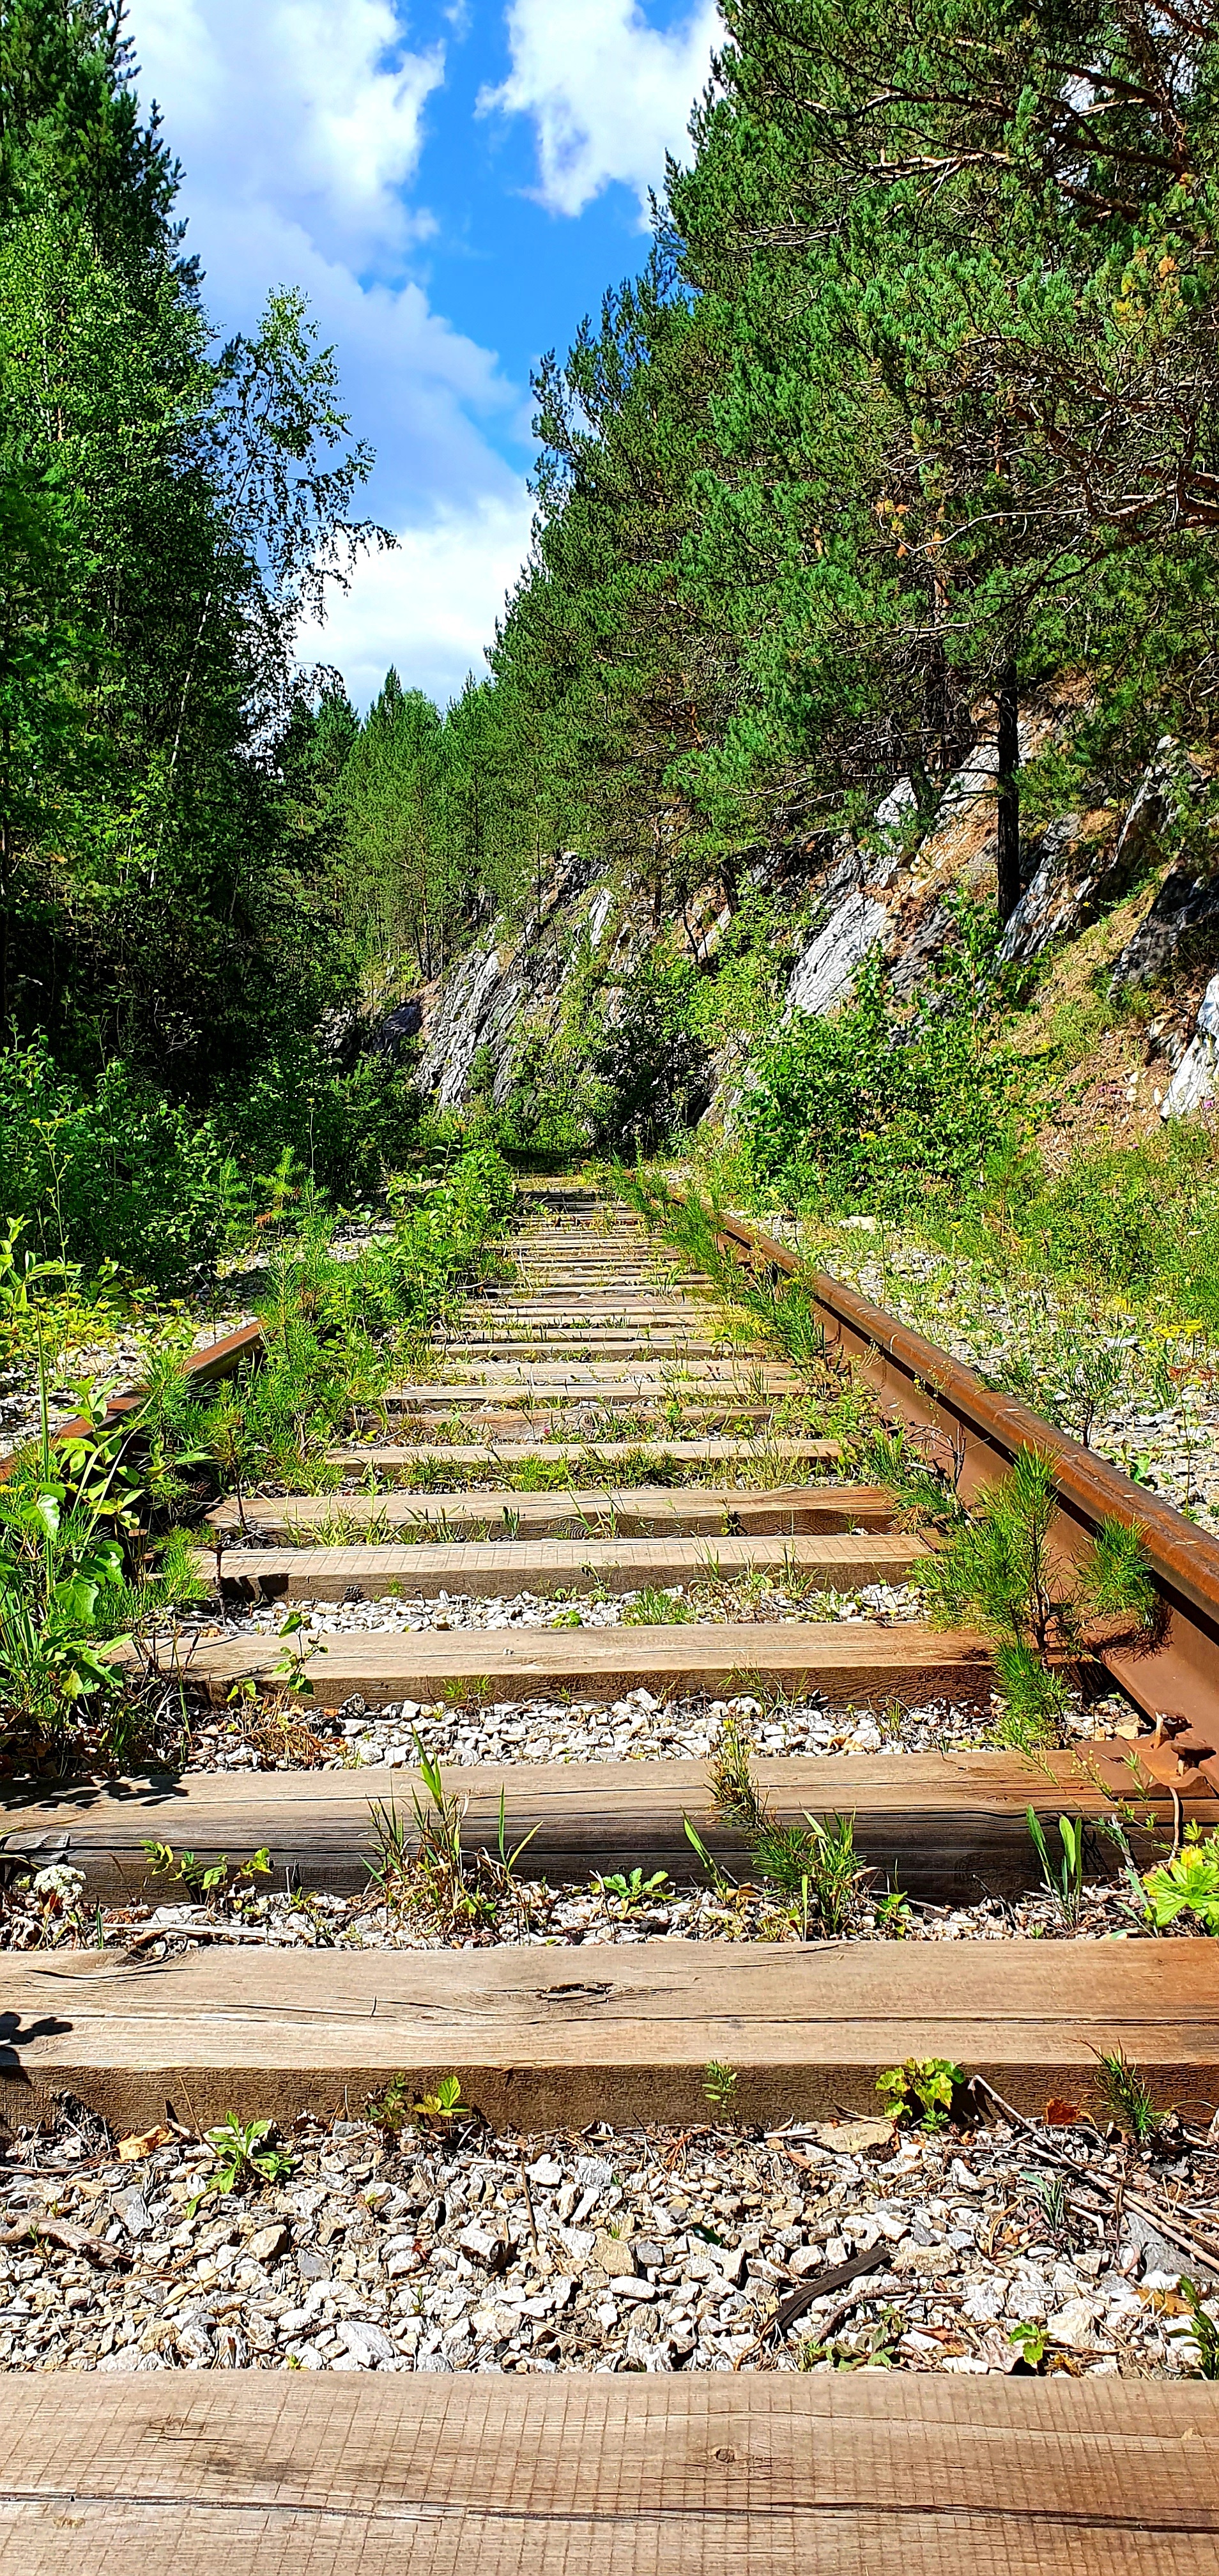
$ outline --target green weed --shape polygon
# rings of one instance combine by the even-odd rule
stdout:
[[[215,2168],[201,2191],[188,2206],[191,2217],[195,2214],[204,2196],[234,2192],[287,2180],[295,2169],[293,2157],[276,2145],[274,2124],[269,2118],[242,2124],[232,2112],[226,2120],[204,2132],[216,2159]]]
[[[902,2064],[886,2070],[877,2078],[876,2089],[884,2111],[895,2120],[908,2119],[919,2121],[925,2130],[936,2131],[946,2126],[951,2116],[955,2092],[965,2083],[963,2069],[946,2059],[934,2058],[922,2060],[909,2059]]]
[[[1141,2071],[1127,2059],[1121,2045],[1110,2051],[1098,2052],[1096,2087],[1101,2105],[1109,2120],[1141,2144],[1152,2136],[1158,2124],[1153,2095]]]
[[[837,1816],[822,1820],[806,1815],[803,1828],[781,1825],[774,1816],[755,1779],[738,1718],[726,1717],[710,1765],[710,1784],[717,1815],[745,1835],[755,1867],[798,1903],[806,1938],[810,1906],[824,1934],[839,1938],[855,1921],[871,1871],[854,1850],[853,1818]]]
[[[1045,1887],[1057,1904],[1067,1927],[1073,1930],[1077,1927],[1082,1907],[1084,1884],[1084,1821],[1061,1815],[1058,1820],[1060,1852],[1057,1863],[1052,1862],[1044,1830],[1032,1805],[1026,1809],[1026,1818]]]
[[[180,1883],[190,1896],[205,1903],[211,1913],[222,1905],[229,1914],[239,1912],[243,1902],[253,1893],[252,1887],[241,1888],[240,1881],[271,1876],[270,1848],[262,1846],[245,1860],[231,1864],[223,1853],[211,1862],[200,1861],[189,1849],[176,1854],[169,1844],[150,1838],[140,1845],[151,1868],[156,1874]]]
[[[1049,1460],[1032,1450],[1019,1451],[1010,1473],[982,1494],[969,1517],[956,1521],[921,1573],[932,1620],[942,1626],[977,1623],[993,1638],[995,1668],[1015,1741],[1052,1742],[1066,1704],[1065,1685],[1046,1659],[1053,1654],[1077,1654],[1083,1647],[1087,1614],[1126,1610],[1143,1626],[1154,1616],[1154,1586],[1139,1534],[1114,1521],[1104,1522],[1082,1563],[1072,1566],[1051,1545],[1058,1498]]]
[[[1162,1930],[1188,1912],[1205,1934],[1219,1935],[1219,1829],[1203,1836],[1199,1824],[1192,1820],[1186,1827],[1182,1847],[1166,1861],[1147,1870],[1142,1881],[1154,1927]]]
[[[1197,2375],[1210,2381],[1219,2380],[1219,2326],[1204,2306],[1197,2286],[1189,2277],[1182,2275],[1178,2282],[1178,2294],[1184,2300],[1189,2311],[1190,2323],[1186,2328],[1170,2328],[1170,2335],[1180,2343],[1193,2343],[1197,2357]]]
[[[644,1909],[648,1904],[662,1902],[672,1892],[668,1872],[660,1870],[645,1878],[642,1868],[636,1867],[628,1873],[616,1873],[600,1877],[598,1884],[604,1896],[612,1895],[618,1899],[624,1915],[628,1916]]]
[[[706,2099],[719,2118],[725,2119],[730,2116],[739,2080],[737,2071],[727,2064],[714,2060],[709,2062],[704,2070],[703,2090]]]
[[[691,1605],[678,1592],[647,1586],[642,1588],[624,1611],[622,1625],[647,1626],[688,1623],[695,1616]]]

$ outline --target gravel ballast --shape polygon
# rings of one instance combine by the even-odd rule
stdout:
[[[1008,2373],[1018,2368],[1143,2377],[1196,2373],[1199,2353],[1178,2278],[1192,2267],[1214,2316],[1219,2279],[1201,2273],[1192,2209],[1212,2203],[1219,2160],[1212,2145],[1172,2124],[1152,2154],[1083,2128],[1018,2131],[1010,2125],[907,2136],[880,2119],[742,2135],[722,2124],[691,2135],[657,2131],[518,2139],[468,2131],[453,2145],[405,2130],[398,2149],[363,2119],[299,2124],[280,2142],[293,2171],[269,2187],[197,2197],[217,2166],[207,2145],[171,2129],[117,2146],[71,2106],[57,2133],[14,2140],[0,2180],[0,2368],[146,2371],[226,2367],[451,2371],[823,2369],[882,2361],[899,2369]],[[857,2278],[832,2283],[860,2255]]]

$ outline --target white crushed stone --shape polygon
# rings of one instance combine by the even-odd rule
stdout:
[[[1159,2156],[1114,2148],[1088,2129],[1015,2134],[1004,2124],[966,2134],[888,2136],[880,2121],[863,2153],[828,2146],[832,2128],[796,2125],[773,2137],[723,2128],[494,2138],[476,2129],[445,2148],[407,2130],[397,2151],[364,2121],[298,2122],[283,2141],[295,2169],[280,2185],[189,2206],[213,2167],[207,2150],[179,2134],[128,2163],[89,2115],[53,2135],[24,2132],[0,2172],[4,2229],[49,2209],[114,2249],[113,2270],[44,2240],[0,2247],[0,2368],[147,2371],[225,2367],[461,2371],[798,2369],[882,2359],[897,2369],[1009,2373],[1022,2363],[1021,2327],[1041,2331],[1044,2369],[1177,2377],[1196,2373],[1198,2356],[1176,2282],[1187,2261],[1131,2209],[1113,2225],[1117,2182],[1162,2206],[1215,2191],[1216,2157],[1194,2133],[1178,2132]],[[840,2263],[883,2242],[883,2259],[850,2290],[820,2291],[780,2335],[770,2323],[780,2302]],[[1062,2213],[1050,2213],[1036,2186],[1066,2146],[1076,2166]]]

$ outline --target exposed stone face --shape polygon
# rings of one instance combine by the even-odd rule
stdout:
[[[1219,1097],[1219,977],[1219,973],[1208,982],[1198,1013],[1195,1033],[1177,1068],[1162,1104],[1161,1115],[1165,1120],[1186,1116]]]
[[[494,1100],[501,1107],[511,1090],[517,1046],[529,1024],[553,1014],[574,960],[604,943],[613,907],[613,887],[596,883],[589,866],[566,852],[540,908],[518,930],[501,920],[449,969],[429,997],[417,1076],[421,1088],[441,1106],[458,1106],[467,1095],[471,1067],[480,1049],[489,1048],[494,1064]],[[646,943],[642,935],[632,940],[629,928],[619,933],[612,959],[626,973]]]
[[[1041,836],[1037,868],[1007,924],[998,952],[1003,961],[1028,961],[1052,944],[1074,937],[1098,916],[1102,904],[1124,891],[1142,856],[1142,837],[1130,829],[1134,808],[1108,850],[1104,849],[1105,816],[1069,814],[1053,822]]]
[[[899,779],[877,807],[875,817],[875,825],[878,831],[889,832],[905,824],[914,811],[917,801],[914,785],[907,775]]]
[[[658,931],[649,901],[572,853],[564,853],[533,917],[522,926],[500,919],[425,995],[417,1079],[440,1106],[457,1106],[469,1098],[475,1058],[489,1071],[495,1107],[508,1103],[525,1039],[547,1041],[562,1028],[573,975],[596,962],[600,1019],[612,1028],[621,1010],[623,986],[649,950],[684,955],[708,970],[734,917],[738,889],[762,891],[771,903],[774,953],[787,977],[781,1020],[832,1013],[850,1000],[861,964],[876,951],[887,958],[892,998],[901,1005],[921,991],[954,938],[953,896],[993,895],[996,852],[997,745],[981,737],[947,780],[931,817],[919,816],[915,787],[903,774],[885,794],[863,836],[828,831],[787,841],[736,865],[728,879],[711,879]],[[1219,883],[1181,855],[1191,808],[1196,825],[1200,772],[1180,746],[1165,737],[1122,818],[1107,804],[1056,817],[1031,846],[1033,873],[1002,939],[1001,958],[1024,961],[1075,938],[1154,867],[1176,861],[1114,970],[1113,989],[1192,974],[1171,1015],[1179,1024],[1207,972],[1219,966]],[[758,1030],[726,1033],[712,1058],[708,1110],[716,1125],[731,1133],[753,1084]],[[1160,1050],[1179,1071],[1166,1115],[1211,1095],[1210,1037],[1204,1029],[1186,1070],[1177,1063],[1184,1040],[1177,1034]],[[1026,763],[1059,739],[1077,711],[1074,701],[1033,706],[1020,721],[1020,757]]]
[[[1199,875],[1194,864],[1187,862],[1171,869],[1145,916],[1116,963],[1111,981],[1111,993],[1169,981],[1175,972],[1188,971],[1190,967],[1213,964],[1219,957],[1219,877]]]
[[[424,1090],[434,1089],[439,1106],[452,1106],[461,1100],[492,996],[504,981],[497,949],[474,947],[456,966],[448,977],[419,1062],[419,1079]]]
[[[412,1041],[419,1035],[422,1024],[422,1009],[418,999],[412,998],[399,1005],[371,1030],[367,1043],[371,1053],[389,1056],[394,1061],[399,1061]]]
[[[814,937],[799,960],[789,983],[787,997],[788,1012],[797,1011],[811,1016],[823,1013],[848,997],[859,966],[875,946],[887,943],[892,929],[892,916],[887,908],[860,887],[849,894]]]

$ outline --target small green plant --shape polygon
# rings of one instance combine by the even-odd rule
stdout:
[[[923,2060],[909,2059],[902,2064],[883,2071],[875,2084],[884,2112],[895,2120],[909,2119],[919,2122],[926,2130],[934,2132],[945,2127],[951,2116],[954,2096],[965,2080],[962,2068],[942,2057]]]
[[[467,1859],[463,1839],[464,1803],[445,1789],[439,1764],[414,1736],[415,1750],[424,1797],[412,1786],[415,1849],[411,1851],[407,1823],[399,1817],[394,1800],[369,1802],[374,1854],[369,1873],[390,1907],[416,1906],[431,1915],[441,1930],[450,1934],[491,1917],[495,1900],[478,1885],[478,1864]]]
[[[415,2100],[411,2107],[412,2116],[417,2123],[443,2136],[452,2135],[458,2126],[467,2123],[479,2115],[463,2100],[460,2080],[455,2074],[440,2079],[434,2091]]]
[[[1050,2340],[1045,2327],[1025,2318],[1009,2330],[1008,2340],[1018,2348],[1021,2359],[1030,2371],[1040,2373],[1045,2362]]]
[[[1127,2058],[1120,2044],[1115,2050],[1098,2052],[1097,2093],[1109,2120],[1141,2144],[1154,2135],[1158,2119],[1151,2090],[1142,2074]]]
[[[1163,1929],[1188,1912],[1206,1934],[1219,1935],[1219,1829],[1203,1836],[1196,1820],[1186,1826],[1183,1844],[1167,1861],[1149,1868],[1142,1880],[1155,1928]]]
[[[501,1783],[497,1822],[497,1860],[504,1884],[509,1886],[515,1877],[516,1867],[521,1855],[541,1829],[540,1822],[534,1825],[509,1852],[507,1847],[506,1826],[506,1803],[505,1788]]]
[[[642,1867],[636,1867],[628,1874],[620,1872],[601,1877],[598,1882],[603,1894],[617,1897],[626,1916],[641,1910],[650,1902],[662,1902],[672,1890],[668,1872],[660,1870],[645,1878]]]
[[[910,1434],[900,1428],[875,1428],[868,1433],[861,1447],[860,1472],[864,1480],[888,1487],[897,1505],[899,1522],[907,1526],[949,1528],[961,1525],[966,1517],[960,1499],[911,1444]]]
[[[1061,1814],[1058,1820],[1060,1852],[1057,1864],[1052,1861],[1044,1830],[1034,1808],[1030,1805],[1026,1810],[1026,1820],[1042,1874],[1043,1884],[1060,1909],[1064,1922],[1072,1930],[1078,1926],[1083,1903],[1084,1822]]]
[[[707,1873],[718,1896],[731,1895],[732,1883],[722,1869],[689,1816],[683,1813],[683,1827],[686,1838],[700,1863]]]
[[[387,1803],[377,1800],[370,1801],[369,1811],[373,1856],[368,1865],[370,1878],[381,1894],[381,1901],[392,1909],[404,1902],[409,1891],[413,1856],[405,1818],[399,1815],[393,1796]]]
[[[266,1877],[272,1874],[269,1847],[262,1847],[246,1860],[231,1864],[223,1853],[211,1862],[200,1861],[192,1850],[176,1854],[169,1844],[151,1839],[141,1845],[151,1868],[159,1875],[178,1881],[196,1901],[203,1901],[212,1912],[218,1902],[233,1912],[253,1891],[238,1884],[244,1878]]]
[[[308,1632],[305,1620],[300,1613],[290,1613],[277,1632],[279,1639],[284,1642],[284,1651],[271,1670],[271,1679],[282,1689],[299,1698],[315,1697],[314,1684],[306,1669],[307,1661],[315,1654],[323,1654],[328,1650]]]
[[[1114,1520],[1103,1521],[1085,1558],[1072,1566],[1051,1545],[1058,1500],[1050,1460],[1033,1450],[1021,1450],[1009,1474],[987,1490],[969,1518],[955,1525],[925,1568],[923,1578],[932,1619],[943,1626],[975,1621],[993,1639],[996,1676],[1009,1712],[1008,1741],[1029,1746],[1058,1739],[1065,1702],[1064,1684],[1047,1659],[1056,1654],[1077,1654],[1084,1642],[1086,1616],[1127,1612],[1145,1629],[1153,1623],[1157,1602],[1150,1568],[1139,1533]]]
[[[1197,2349],[1197,2375],[1208,2380],[1219,2380],[1219,2326],[1203,2305],[1201,2294],[1192,2279],[1183,2275],[1178,2282],[1178,2295],[1184,2300],[1189,2311],[1190,2323],[1170,2330],[1175,2340],[1191,2341]]]
[[[1136,1865],[1123,1818],[1115,1812],[1098,1819],[1100,1827],[1112,1841],[1116,1850],[1129,1904],[1136,1919],[1143,1923],[1149,1922],[1151,1915],[1150,1900]]]
[[[274,2122],[266,2118],[242,2125],[232,2112],[225,2121],[207,2130],[204,2135],[216,2158],[215,2169],[189,2207],[192,2217],[204,2197],[213,2193],[226,2194],[286,2180],[295,2169],[293,2158],[275,2144]]]
[[[886,2368],[892,2366],[894,2348],[900,2341],[907,2323],[900,2310],[887,2302],[879,2316],[855,2324],[849,2341],[831,2335],[828,2341],[819,2339],[815,2334],[802,2340],[797,2351],[797,2369],[803,2372],[818,2368],[828,2359],[836,2371],[849,2372],[862,2368]]]
[[[713,2060],[705,2066],[703,2088],[705,2099],[720,2118],[727,2119],[731,2114],[739,2080],[737,2071],[725,2063]]]
[[[885,1937],[895,1939],[906,1937],[910,1917],[910,1900],[904,1891],[895,1885],[889,1887],[876,1904],[876,1924]]]
[[[1048,2235],[1056,2241],[1064,2239],[1068,2230],[1068,2207],[1062,2174],[1028,2176],[1033,2193],[1040,2207]]]
[[[679,1593],[648,1586],[641,1589],[623,1614],[623,1624],[643,1626],[687,1623],[695,1616],[691,1606]]]
[[[365,2108],[369,2119],[391,2144],[397,2144],[404,2130],[413,2125],[412,2083],[403,2072],[392,2075],[381,2092],[366,2097]]]
[[[854,1817],[835,1816],[822,1820],[806,1814],[803,1828],[783,1826],[773,1815],[752,1772],[747,1746],[737,1717],[726,1717],[711,1761],[710,1786],[718,1815],[745,1834],[755,1867],[799,1903],[806,1932],[810,1901],[815,1908],[824,1933],[839,1938],[854,1920],[871,1871],[854,1850]]]

